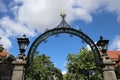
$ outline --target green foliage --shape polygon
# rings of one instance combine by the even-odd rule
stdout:
[[[54,78],[56,78],[60,80],[62,80],[62,75],[60,69],[59,69],[53,66],[55,65],[50,61],[50,57],[49,57],[44,54],[42,55],[36,55],[35,59],[34,57],[34,62],[33,66],[28,68],[27,71],[27,80],[32,80],[30,79],[35,80],[54,80]],[[30,74],[33,69],[32,77],[31,75],[32,74]]]
[[[0,52],[3,52],[4,49],[1,45],[0,48]]]
[[[67,59],[68,60],[67,65],[68,72],[66,78],[66,80],[101,80],[101,76],[100,72],[96,67],[94,57],[92,53],[92,52],[87,49],[83,48],[79,53],[80,54],[68,54]]]

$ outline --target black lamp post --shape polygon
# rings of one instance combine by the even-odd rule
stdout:
[[[103,54],[102,56],[101,56],[103,60],[102,63],[101,67],[102,69],[103,76],[103,80],[112,80],[110,79],[114,80],[117,80],[116,75],[114,69],[115,71],[114,65],[115,67],[115,62],[112,61],[107,54],[107,52],[108,44],[109,40],[104,40],[102,36],[100,36],[100,40],[98,41],[96,45],[97,45],[99,49]]]
[[[30,42],[28,38],[27,39],[25,34],[23,35],[21,36],[23,37],[17,38],[17,39],[19,47],[20,53],[20,54],[24,55],[24,53],[26,49]]]
[[[109,40],[104,40],[102,36],[100,36],[100,40],[98,41],[96,45],[97,45],[101,52],[106,55],[107,51],[108,45]]]

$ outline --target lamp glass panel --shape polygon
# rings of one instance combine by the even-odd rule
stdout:
[[[26,44],[21,44],[20,47],[20,49],[25,49],[26,48]]]
[[[106,50],[108,46],[109,45],[105,43],[103,47],[104,50]]]

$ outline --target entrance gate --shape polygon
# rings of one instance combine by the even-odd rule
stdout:
[[[27,63],[29,66],[33,65],[33,60],[35,53],[36,50],[39,44],[40,44],[44,41],[49,37],[56,34],[65,33],[77,36],[79,37],[87,43],[90,47],[94,55],[95,61],[97,65],[100,65],[102,61],[99,51],[95,44],[92,40],[92,39],[89,38],[86,34],[79,30],[77,30],[73,28],[69,25],[67,23],[65,20],[65,16],[67,15],[64,14],[60,16],[62,17],[62,19],[60,23],[56,28],[49,30],[46,31],[37,38],[32,44],[29,50],[27,57]]]
[[[26,62],[26,61],[22,60],[23,61],[14,61],[13,63],[15,66],[13,71],[13,75],[12,80],[24,80],[25,76],[25,67],[23,67],[27,64],[27,67],[32,66],[33,64],[33,59],[36,52],[36,50],[39,45],[40,44],[44,41],[49,37],[56,34],[65,33],[72,35],[78,36],[80,38],[87,43],[90,47],[93,53],[95,59],[96,65],[100,66],[103,65],[105,66],[103,67],[102,68],[104,80],[117,80],[116,77],[114,70],[114,65],[115,63],[111,61],[111,60],[108,55],[103,56],[103,62],[101,56],[98,49],[95,44],[86,34],[79,30],[77,30],[73,28],[69,25],[67,23],[64,18],[65,18],[65,16],[67,15],[63,14],[60,16],[62,17],[62,21],[61,22],[56,28],[45,31],[44,33],[39,36],[38,37],[32,44],[29,50],[27,55],[27,63]],[[24,55],[23,56],[24,58]]]

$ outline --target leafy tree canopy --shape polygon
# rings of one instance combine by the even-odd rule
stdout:
[[[36,55],[34,59],[34,63],[33,66],[28,68],[27,71],[27,80],[32,80],[30,79],[35,80],[55,80],[53,79],[63,80],[62,77],[62,75],[60,69],[56,68],[53,63],[54,62],[50,61],[50,57],[45,55],[45,54],[41,55]],[[32,77],[30,73],[32,72]]]
[[[66,80],[101,80],[101,76],[100,72],[96,67],[94,57],[92,53],[92,52],[85,48],[83,48],[83,50],[82,48],[78,54],[68,54],[67,59],[68,60],[67,65],[68,72],[66,78]]]

